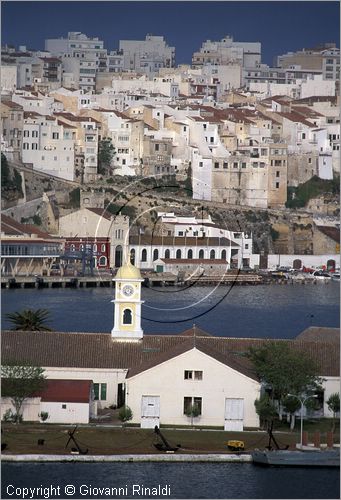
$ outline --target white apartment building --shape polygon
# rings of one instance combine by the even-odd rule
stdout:
[[[155,36],[148,34],[144,40],[119,40],[119,52],[123,52],[123,70],[131,70],[146,74],[147,76],[151,77],[157,74],[160,68],[170,68],[174,67],[175,61],[175,48],[168,46],[163,36]]]
[[[96,68],[98,72],[106,71],[107,67],[107,51],[104,47],[104,42],[97,37],[90,37],[80,32],[68,32],[67,38],[49,39],[45,40],[45,49],[51,53],[61,56],[65,54],[69,54],[80,59],[84,58],[85,59],[87,55],[92,55],[96,61]]]
[[[285,95],[297,99],[305,98],[313,96],[335,96],[335,81],[333,80],[327,81],[323,79],[323,75],[319,73],[305,79],[297,78],[299,79],[293,79],[292,83],[274,83],[269,80],[267,81],[257,81],[254,79],[248,85],[250,91],[260,93],[262,98],[278,95]]]
[[[199,52],[195,52],[192,57],[192,66],[195,68],[199,68],[207,64],[221,65],[228,64],[232,62],[237,62],[243,67],[255,67],[261,63],[261,43],[257,42],[235,42],[232,36],[226,35],[222,40],[216,41],[206,40],[202,45]]]
[[[1,72],[1,93],[4,94],[8,94],[15,91],[17,87],[17,67],[14,65],[2,65]]]
[[[22,162],[28,164],[32,164],[33,169],[68,180],[74,180],[74,163],[75,145],[70,132],[62,125],[58,124],[57,118],[46,116],[41,116],[34,113],[25,114],[23,130],[22,149]]]

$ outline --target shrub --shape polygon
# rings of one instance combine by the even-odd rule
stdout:
[[[130,407],[125,405],[120,410],[118,416],[120,421],[124,423],[128,422],[129,421],[133,418],[133,414],[131,409]]]

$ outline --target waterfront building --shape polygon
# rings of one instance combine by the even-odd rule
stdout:
[[[65,238],[65,249],[64,258],[71,264],[71,268],[75,270],[72,265],[75,260],[82,261],[83,255],[93,259],[93,267],[99,271],[104,270],[109,270],[111,266],[110,259],[110,251],[111,247],[110,242],[110,238],[100,237],[88,237],[84,238],[75,236],[71,237]]]
[[[50,275],[51,271],[55,265],[59,264],[64,245],[64,239],[49,234],[30,224],[22,224],[17,222],[9,216],[3,214],[1,217],[1,270],[2,276],[15,277],[15,276]]]
[[[110,241],[110,252],[109,257],[110,267],[120,267],[126,256],[126,242],[128,241],[129,225],[129,217],[121,214],[114,215],[103,208],[88,208],[84,207],[74,212],[59,218],[59,234],[64,237],[73,238],[77,235],[77,238],[81,238],[85,241],[90,238],[96,239],[101,238],[108,238]]]

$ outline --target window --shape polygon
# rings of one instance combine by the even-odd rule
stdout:
[[[181,251],[179,248],[176,252],[176,257],[177,259],[181,259]]]
[[[210,259],[215,259],[215,250],[212,249],[210,252]]]
[[[221,259],[226,260],[226,250],[222,250],[221,255]]]
[[[215,162],[214,164],[214,168],[219,168],[219,162]]]
[[[280,177],[280,172],[278,171],[276,171],[276,177]]]
[[[199,252],[199,259],[204,259],[204,251],[202,248]]]
[[[38,148],[38,144],[36,143],[32,143],[31,147],[33,151],[34,150],[37,150]]]
[[[233,164],[233,168],[238,168],[238,162],[234,162]]]
[[[170,257],[170,251],[171,250],[167,249],[165,251],[165,257],[163,258],[169,259]]]
[[[97,252],[97,244],[94,244],[93,247],[93,251],[96,252]]]
[[[66,404],[62,404],[62,409],[66,409],[67,407],[67,405]]]
[[[159,151],[159,144],[155,144],[155,151]]]
[[[104,252],[105,252],[106,248],[106,246],[107,245],[103,244],[101,246],[101,251]]]
[[[101,256],[99,260],[99,265],[102,266],[106,266],[107,262],[107,258],[105,256]]]
[[[185,370],[184,373],[184,379],[187,380],[193,379],[193,371]]]
[[[107,396],[107,384],[105,383],[95,383],[93,384],[94,394],[94,399],[97,400],[106,400]]]
[[[29,149],[29,143],[23,143],[23,149],[25,150]]]
[[[196,406],[197,407],[199,411],[199,415],[203,414],[202,413],[202,398],[200,397],[184,397],[184,414],[187,414],[192,406]]]
[[[244,162],[242,162],[242,166],[241,164],[242,168],[246,168],[246,163]]]
[[[157,249],[154,249],[153,254],[153,261],[156,261],[158,259],[159,255],[159,253]]]
[[[190,248],[188,251],[187,257],[188,259],[192,259],[193,257],[193,252]]]
[[[59,133],[57,132],[53,132],[52,135],[52,139],[59,139]]]
[[[148,250],[144,249],[143,248],[141,256],[141,260],[142,262],[146,262],[147,260],[147,251]]]
[[[276,189],[280,188],[279,187],[279,182],[276,182]]]
[[[226,169],[228,168],[228,163],[227,162],[223,162],[223,168]]]
[[[129,309],[125,309],[123,312],[123,324],[126,325],[131,325],[132,323],[132,311]]]
[[[203,167],[203,162],[199,162],[199,167]]]

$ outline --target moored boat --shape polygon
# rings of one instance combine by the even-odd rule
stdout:
[[[314,467],[340,467],[340,453],[339,449],[327,450],[320,450],[315,450],[310,451],[290,450],[254,450],[251,455],[254,464],[266,466],[291,466]]]

